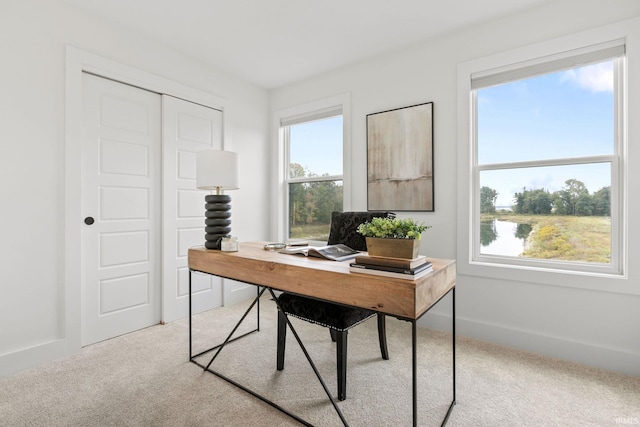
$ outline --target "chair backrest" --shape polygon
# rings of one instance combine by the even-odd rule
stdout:
[[[328,245],[337,244],[344,244],[355,250],[362,251],[367,250],[365,237],[355,231],[359,225],[370,220],[375,217],[395,217],[395,213],[391,212],[338,212],[334,211],[332,214],[329,238],[327,243]]]

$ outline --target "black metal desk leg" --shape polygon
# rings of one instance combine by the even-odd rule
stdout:
[[[193,270],[189,269],[188,286],[189,294],[188,299],[189,297],[189,360],[191,361],[193,358],[192,353],[193,355],[192,348],[192,271]]]
[[[453,315],[452,324],[452,348],[453,358],[452,362],[453,368],[453,402],[455,405],[456,399],[456,319],[455,296],[455,286],[452,290],[452,317]]]
[[[452,400],[448,410],[444,419],[441,426],[445,426],[447,422],[456,403],[456,340],[455,301],[455,287],[453,287],[451,291],[452,297]]]
[[[259,297],[260,295],[260,291],[261,287],[260,286],[256,286],[256,290],[258,299],[257,306],[257,310],[256,329],[258,331],[260,331],[260,301]]]
[[[456,403],[456,330],[455,295],[455,286],[447,293],[451,292],[452,296],[452,400],[449,406],[446,414],[441,424],[441,427],[445,426]],[[418,416],[417,393],[417,320],[411,320],[412,326],[412,376],[413,410],[413,426],[417,427],[418,423],[417,420]],[[442,296],[438,302],[443,298]]]
[[[263,288],[257,295],[249,307],[221,345],[217,346],[217,350],[209,362],[203,370],[209,370],[211,363],[216,359],[218,355],[227,344],[234,341],[232,337],[236,331],[238,329],[254,306],[254,305],[258,304],[259,307],[259,301],[262,295],[266,290],[268,288]],[[250,333],[257,332],[257,328],[256,330],[249,332]]]
[[[412,379],[413,411],[413,426],[417,427],[417,418],[418,414],[417,401],[417,329],[416,320],[412,320]]]

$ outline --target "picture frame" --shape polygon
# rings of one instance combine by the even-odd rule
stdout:
[[[397,211],[417,211],[434,212],[434,189],[433,118],[434,102],[413,105],[366,115],[367,131],[367,206],[370,211],[386,210]]]

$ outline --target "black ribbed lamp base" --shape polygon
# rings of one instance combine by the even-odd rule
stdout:
[[[231,230],[230,226],[231,222],[230,217],[231,217],[230,206],[231,197],[228,195],[207,195],[205,198],[205,218],[205,247],[208,249],[221,250],[221,242],[223,237],[228,237]]]

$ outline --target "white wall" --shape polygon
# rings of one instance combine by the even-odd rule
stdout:
[[[3,62],[0,68],[0,196],[0,376],[79,350],[73,338],[65,336],[65,293],[67,286],[65,275],[65,48],[69,45],[224,99],[225,116],[225,148],[238,152],[240,157],[240,189],[233,193],[233,233],[243,240],[267,239],[269,217],[255,215],[255,206],[268,206],[268,150],[268,96],[266,91],[213,69],[198,61],[151,42],[139,35],[95,19],[56,0],[3,0],[0,6],[0,54]]]
[[[430,101],[434,101],[435,161],[435,212],[411,214],[415,218],[434,226],[423,235],[422,253],[435,257],[457,258],[456,215],[466,215],[457,205],[458,130],[456,73],[458,64],[488,55],[580,32],[614,22],[640,16],[640,2],[629,0],[570,0],[553,2],[517,15],[445,36],[295,84],[271,92],[271,110],[275,111],[335,94],[350,92],[352,107],[352,176],[354,180],[351,205],[354,210],[366,209],[366,114]],[[590,290],[529,282],[521,272],[507,280],[458,274],[456,299],[458,333],[501,344],[640,376],[640,299],[638,295]],[[640,256],[638,228],[631,224],[629,230],[629,282],[640,287],[640,276],[634,263]],[[450,298],[424,318],[423,324],[446,328],[449,324]],[[629,76],[630,104],[640,102],[638,72]],[[638,180],[640,172],[631,166],[629,195],[638,194],[639,189],[633,182]],[[632,220],[640,215],[638,203],[630,203],[629,216]],[[629,164],[640,164],[639,152],[629,149]],[[637,146],[640,135],[629,134],[629,145]],[[637,44],[640,40],[628,41]]]

